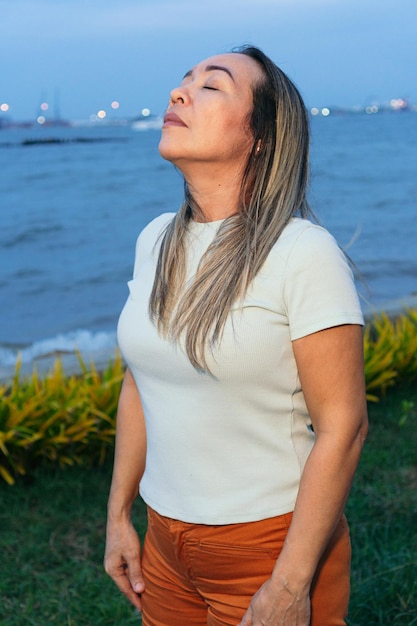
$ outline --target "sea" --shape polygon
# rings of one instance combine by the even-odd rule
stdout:
[[[7,379],[15,369],[18,358],[24,373],[48,370],[59,355],[70,370],[78,363],[77,352],[100,367],[115,355],[117,320],[128,293],[127,282],[131,278],[137,234],[152,218],[166,211],[177,211],[182,199],[183,180],[175,168],[160,157],[157,149],[160,131],[157,124],[97,124],[0,129],[0,379]],[[312,136],[310,202],[320,222],[333,234],[355,264],[358,275],[358,286],[365,313],[417,305],[417,112],[404,111],[373,114],[353,113],[311,117]]]

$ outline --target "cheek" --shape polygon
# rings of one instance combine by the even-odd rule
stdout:
[[[237,141],[243,144],[251,143],[253,139],[252,132],[250,127],[248,114],[239,113],[241,115],[229,116],[226,126],[227,131],[234,135]]]
[[[247,122],[247,117],[232,115],[228,115],[218,119],[215,125],[216,131],[215,133],[225,145],[236,146],[240,146],[241,148],[245,148],[251,146],[253,140],[251,132]]]
[[[244,125],[245,124],[236,124],[235,120],[228,125],[224,128],[225,136],[229,136],[229,144],[233,147],[243,152],[249,152],[252,145],[253,140],[251,135]]]

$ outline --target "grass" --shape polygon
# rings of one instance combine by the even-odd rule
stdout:
[[[105,528],[106,503],[112,467],[107,463],[103,468],[91,470],[78,467],[54,471],[39,467],[31,478],[25,476],[12,487],[0,482],[0,623],[9,626],[105,626],[126,626],[140,623],[134,611],[103,572],[102,563]],[[417,391],[409,389],[392,392],[380,404],[370,404],[370,432],[348,506],[353,545],[352,597],[349,626],[417,626],[417,452]],[[138,500],[134,513],[135,523],[141,535],[145,532],[146,520],[143,504]]]
[[[354,626],[372,625],[391,626],[417,626],[417,394],[417,389],[392,392],[381,403],[370,406],[370,431],[349,501],[347,513],[350,521],[353,547],[352,599],[349,625]]]
[[[111,467],[92,471],[80,468],[52,472],[38,469],[32,481],[26,480],[11,488],[1,487],[2,503],[0,517],[0,548],[2,556],[0,562],[0,623],[10,626],[26,625],[47,626],[51,624],[72,626],[108,624],[114,625],[137,624],[138,620],[118,593],[111,580],[103,575],[102,562],[105,527],[105,510]],[[145,530],[144,508],[138,507],[135,512],[137,524]]]

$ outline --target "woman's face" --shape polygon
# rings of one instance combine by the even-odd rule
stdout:
[[[195,163],[231,165],[235,164],[239,166],[246,163],[253,141],[249,123],[253,105],[252,87],[263,76],[257,64],[251,57],[238,53],[229,53],[211,57],[200,63],[187,73],[180,85],[171,92],[170,103],[165,115],[159,149],[161,156],[172,162],[182,171]]]

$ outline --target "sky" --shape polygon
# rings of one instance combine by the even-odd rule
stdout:
[[[49,104],[48,115],[71,119],[87,119],[102,109],[115,117],[135,117],[146,107],[159,116],[166,108],[170,90],[178,84],[185,72],[201,60],[245,43],[257,45],[277,63],[296,83],[309,107],[339,106],[350,107],[389,102],[392,98],[403,98],[417,104],[417,0],[0,0],[0,115],[19,120],[36,118],[42,102]],[[111,109],[111,102],[119,102],[119,109]]]

